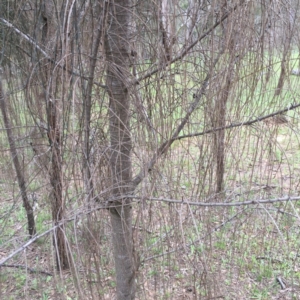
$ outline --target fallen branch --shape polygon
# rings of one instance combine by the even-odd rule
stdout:
[[[25,270],[30,272],[31,273],[38,273],[43,274],[49,276],[53,276],[53,274],[45,271],[33,269],[23,265],[13,264],[4,264],[0,265],[0,267],[17,268],[21,269],[25,269]]]
[[[278,276],[276,279],[276,280],[280,285],[282,290],[286,289],[287,286],[284,279],[283,278]]]

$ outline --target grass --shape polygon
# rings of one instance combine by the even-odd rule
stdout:
[[[213,208],[207,216],[208,220],[198,219],[198,211],[193,208],[191,213],[184,212],[185,216],[183,225],[185,234],[192,243],[187,253],[183,251],[173,254],[152,260],[150,264],[145,264],[140,267],[140,273],[146,273],[145,277],[154,288],[158,299],[170,299],[177,295],[189,294],[189,287],[182,292],[182,286],[189,286],[191,281],[195,280],[199,275],[193,275],[189,266],[189,261],[197,260],[202,257],[206,257],[209,271],[208,277],[215,277],[218,272],[222,279],[219,289],[231,290],[226,296],[230,299],[234,299],[236,292],[235,288],[243,286],[243,299],[270,299],[280,292],[276,279],[279,275],[284,277],[288,282],[299,280],[298,264],[293,255],[287,255],[287,252],[296,254],[299,247],[298,237],[295,227],[298,222],[297,218],[290,218],[284,214],[277,219],[276,223],[283,236],[283,240],[268,215],[261,213],[259,209],[248,210],[247,214],[241,215],[234,223],[230,222],[219,231],[209,237],[202,239],[201,243],[193,242],[199,238],[197,232],[204,233],[207,224],[219,225],[224,217],[228,218],[238,212],[238,209],[232,208],[221,213]],[[1,274],[6,273],[1,281],[2,288],[8,282],[13,283],[14,290],[9,292],[15,299],[27,297],[34,299],[53,299],[53,294],[62,299],[75,299],[67,293],[68,288],[63,286],[59,287],[52,278],[29,274],[22,270],[8,270],[2,269]],[[171,220],[163,221],[170,226],[155,226],[151,234],[147,234],[144,244],[148,247],[145,256],[149,257],[163,254],[173,250],[182,245],[182,238],[179,233],[178,225]],[[196,293],[204,297],[210,295],[199,281],[196,287]],[[44,244],[39,242],[34,248],[39,252],[38,248],[51,249],[49,241]],[[41,266],[40,260],[35,261],[28,257],[31,267]],[[167,214],[168,208],[157,204],[157,209],[163,210],[162,214]],[[162,274],[164,274],[163,280],[167,286],[174,286],[168,291],[161,284]],[[109,288],[114,289],[115,283],[111,278],[107,283]],[[106,277],[113,278],[113,273],[101,274],[102,281]],[[100,265],[106,264],[109,268],[113,268],[110,261],[103,262],[104,256]],[[190,219],[196,218],[197,231]],[[104,239],[105,248],[109,248],[109,241]],[[40,294],[43,285],[49,286]],[[275,219],[276,211],[269,211]],[[17,219],[22,212],[15,211]],[[15,227],[17,223],[9,223],[10,227]],[[97,276],[92,276],[92,281],[97,281]],[[82,254],[87,250],[81,248]],[[165,238],[161,238],[165,233]],[[75,240],[71,243],[75,245]]]
[[[207,299],[218,297],[225,299],[277,299],[282,294],[288,299],[300,297],[300,264],[298,256],[299,242],[298,226],[299,222],[299,203],[289,203],[248,207],[214,208],[190,207],[179,204],[173,205],[148,201],[143,205],[134,202],[134,240],[141,262],[138,272],[138,299],[182,299],[186,298]],[[213,184],[215,175],[211,145],[212,135],[198,137],[176,142],[151,173],[140,190],[141,194],[180,199],[191,199],[202,202],[245,201],[250,199],[273,198],[288,194],[296,196],[299,191],[298,165],[300,161],[297,112],[288,112],[289,124],[280,127],[260,122],[254,126],[234,129],[226,132],[226,166],[224,195],[215,195]],[[51,235],[42,238],[11,260],[10,264],[20,264],[41,271],[51,272],[53,276],[37,273],[31,273],[25,269],[2,267],[0,271],[0,295],[6,299],[112,299],[116,285],[110,240],[111,230],[106,210],[92,213],[89,220],[81,215],[81,220],[69,222],[66,228],[70,251],[75,264],[69,272],[57,272],[54,267],[55,257]],[[287,82],[280,98],[273,95],[279,78],[278,59],[274,57],[273,76],[266,86],[249,75],[247,81],[234,83],[241,86],[229,95],[227,123],[246,120],[283,108],[294,101],[299,89],[298,77]],[[175,128],[185,114],[195,88],[199,88],[199,83],[190,78],[185,81],[183,76],[175,74],[173,86],[168,80],[153,83],[147,96],[152,98],[153,122],[157,130],[158,142],[165,140],[170,128]],[[0,186],[2,196],[10,200],[0,202],[0,216],[10,211],[9,217],[0,219],[1,239],[0,255],[4,258],[27,241],[25,211],[20,203],[14,175],[10,175]],[[36,212],[36,224],[38,233],[47,230],[52,223],[48,196],[47,179],[37,175],[29,184],[29,191],[41,193],[39,208]],[[74,170],[71,164],[64,175],[64,183],[67,187],[67,214],[71,217],[87,205],[82,200],[83,182],[75,183],[75,177],[80,168]],[[198,108],[184,132],[198,132],[212,127],[207,114],[212,107],[204,101]],[[176,101],[166,108],[166,103],[155,102],[160,96],[168,101],[168,95],[175,95]],[[200,64],[196,66],[182,67],[203,78]],[[11,166],[5,158],[1,158],[1,173],[6,175]],[[217,92],[211,87],[206,96],[206,101],[215,99]],[[28,166],[28,174],[34,174],[32,165],[24,154],[24,167]],[[278,276],[284,278],[288,288],[283,291],[277,281]],[[141,146],[151,142],[150,135],[141,135]],[[250,56],[240,71],[246,75],[251,61]],[[133,165],[138,169],[144,162],[133,156]],[[1,149],[8,149],[4,136],[1,140]],[[140,151],[137,131],[132,134],[137,134],[136,151]],[[71,152],[65,152],[65,160],[71,159]],[[98,103],[95,107],[95,114],[101,114]],[[20,121],[25,126],[26,119],[23,115]],[[145,157],[151,151],[145,147]],[[79,123],[77,119],[74,123],[76,130]],[[225,66],[220,63],[219,70]],[[160,90],[155,89],[160,84]]]

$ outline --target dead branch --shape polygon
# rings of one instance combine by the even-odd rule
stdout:
[[[251,200],[242,202],[222,203],[212,203],[196,202],[162,198],[131,196],[133,195],[125,195],[129,198],[139,199],[164,202],[177,204],[181,204],[194,206],[211,207],[225,207],[242,206],[264,204],[283,202],[294,201],[299,201],[300,197],[291,197],[287,196],[282,198],[267,199],[257,200]],[[9,255],[0,261],[0,267],[4,265],[8,261],[19,253],[23,251],[38,239],[50,233],[56,229],[64,224],[75,220],[82,216],[87,215],[94,211],[101,209],[106,209],[113,206],[112,204],[104,203],[98,205],[91,209],[86,211],[81,210],[69,218],[62,221],[58,224],[54,226],[42,233],[33,237],[27,242],[13,252]],[[235,215],[217,227],[211,232],[207,234],[207,235],[218,230],[237,216],[240,212]],[[123,199],[125,196],[123,195],[116,198],[110,200],[115,201]],[[175,249],[169,253],[177,252],[180,249]],[[153,257],[154,258],[166,255],[165,254],[161,254],[161,255]],[[143,260],[144,263],[152,258],[151,258]],[[121,204],[122,207],[126,204]],[[119,207],[116,204],[115,207]],[[245,208],[241,211],[243,211],[247,208]],[[97,198],[98,196],[94,197]]]
[[[24,33],[12,24],[5,19],[4,18],[0,18],[0,22],[1,22],[6,26],[14,31],[30,44],[35,47],[35,49],[39,51],[49,62],[65,71],[66,71],[70,74],[81,78],[86,81],[90,81],[91,79],[88,75],[88,77],[74,71],[68,69],[65,64],[63,65],[59,62],[56,61],[52,59],[50,55],[45,51],[42,48],[32,37],[27,34]],[[96,82],[93,82],[93,84],[105,89],[107,88],[106,86]]]
[[[223,22],[239,7],[246,1],[242,0],[241,0],[239,4],[237,4],[225,14],[224,13],[223,17],[219,20],[206,31],[195,41],[189,45],[184,45],[182,50],[180,54],[173,59],[169,61],[164,64],[162,64],[158,67],[153,70],[148,72],[144,75],[139,78],[135,79],[133,83],[131,84],[139,84],[139,82],[148,78],[160,71],[164,69],[168,66],[180,60],[186,56],[199,42],[205,38],[215,29]]]
[[[53,276],[53,274],[42,270],[38,270],[31,268],[27,266],[15,264],[2,264],[0,267],[16,268],[23,269],[30,272],[31,273],[37,273],[49,276]]]
[[[251,200],[240,202],[225,202],[227,203],[218,202],[210,203],[197,201],[181,200],[165,198],[145,197],[144,195],[143,197],[127,195],[129,196],[125,196],[129,198],[141,199],[145,200],[146,199],[152,201],[163,202],[177,204],[206,207],[228,207],[243,206],[252,205],[267,204],[283,202],[294,201],[298,201],[300,200],[300,196],[298,197],[292,197],[288,196],[280,198],[269,199]]]
[[[231,124],[226,126],[216,128],[212,128],[204,131],[202,132],[190,134],[179,136],[175,139],[177,140],[181,140],[181,139],[193,137],[205,135],[207,134],[216,132],[221,130],[225,130],[237,127],[245,126],[249,126],[254,124],[284,113],[289,111],[294,110],[299,107],[300,107],[300,103],[296,104],[294,104],[286,108],[264,116],[255,118],[255,119],[244,122],[240,122]]]

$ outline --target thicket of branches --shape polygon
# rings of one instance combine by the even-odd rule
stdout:
[[[278,212],[277,203],[287,202],[286,208],[298,199],[299,181],[297,152],[290,155],[290,149],[299,147],[298,94],[297,70],[299,63],[299,1],[256,1],[226,0],[219,1],[171,0],[133,1],[128,0],[20,1],[5,0],[0,3],[1,63],[0,107],[2,115],[0,148],[1,230],[3,250],[0,262],[1,273],[9,261],[19,257],[30,273],[36,271],[26,250],[39,242],[46,256],[44,266],[56,279],[65,280],[63,270],[70,270],[71,287],[78,298],[110,299],[114,294],[119,299],[160,299],[164,297],[183,299],[183,295],[171,291],[178,274],[182,272],[186,275],[196,300],[225,295],[222,276],[214,263],[213,233],[234,220],[234,232],[252,216],[247,205],[265,209],[270,224],[276,223],[264,205],[268,203]],[[65,300],[67,296],[55,289],[55,296]]]

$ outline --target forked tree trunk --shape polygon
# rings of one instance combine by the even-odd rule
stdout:
[[[28,199],[25,180],[23,171],[20,164],[16,147],[13,136],[12,129],[7,110],[6,101],[4,94],[2,82],[2,74],[0,74],[0,106],[7,135],[11,154],[15,170],[17,175],[17,179],[21,194],[22,199],[23,201],[23,205],[26,211],[28,224],[28,231],[31,238],[36,232],[34,216],[32,207]]]
[[[129,0],[117,0],[109,2],[109,18],[107,27],[105,48],[107,61],[107,79],[106,83],[110,101],[110,132],[111,150],[110,165],[113,181],[112,196],[119,199],[113,201],[110,210],[112,230],[112,239],[116,273],[116,278],[117,300],[127,300],[135,298],[135,267],[133,255],[132,226],[132,215],[131,200],[126,198],[126,194],[131,192],[132,171],[131,160],[131,152],[132,144],[129,125],[130,121],[130,113],[129,109],[130,103],[129,93],[125,83],[129,77],[129,50],[130,16],[131,4]]]

